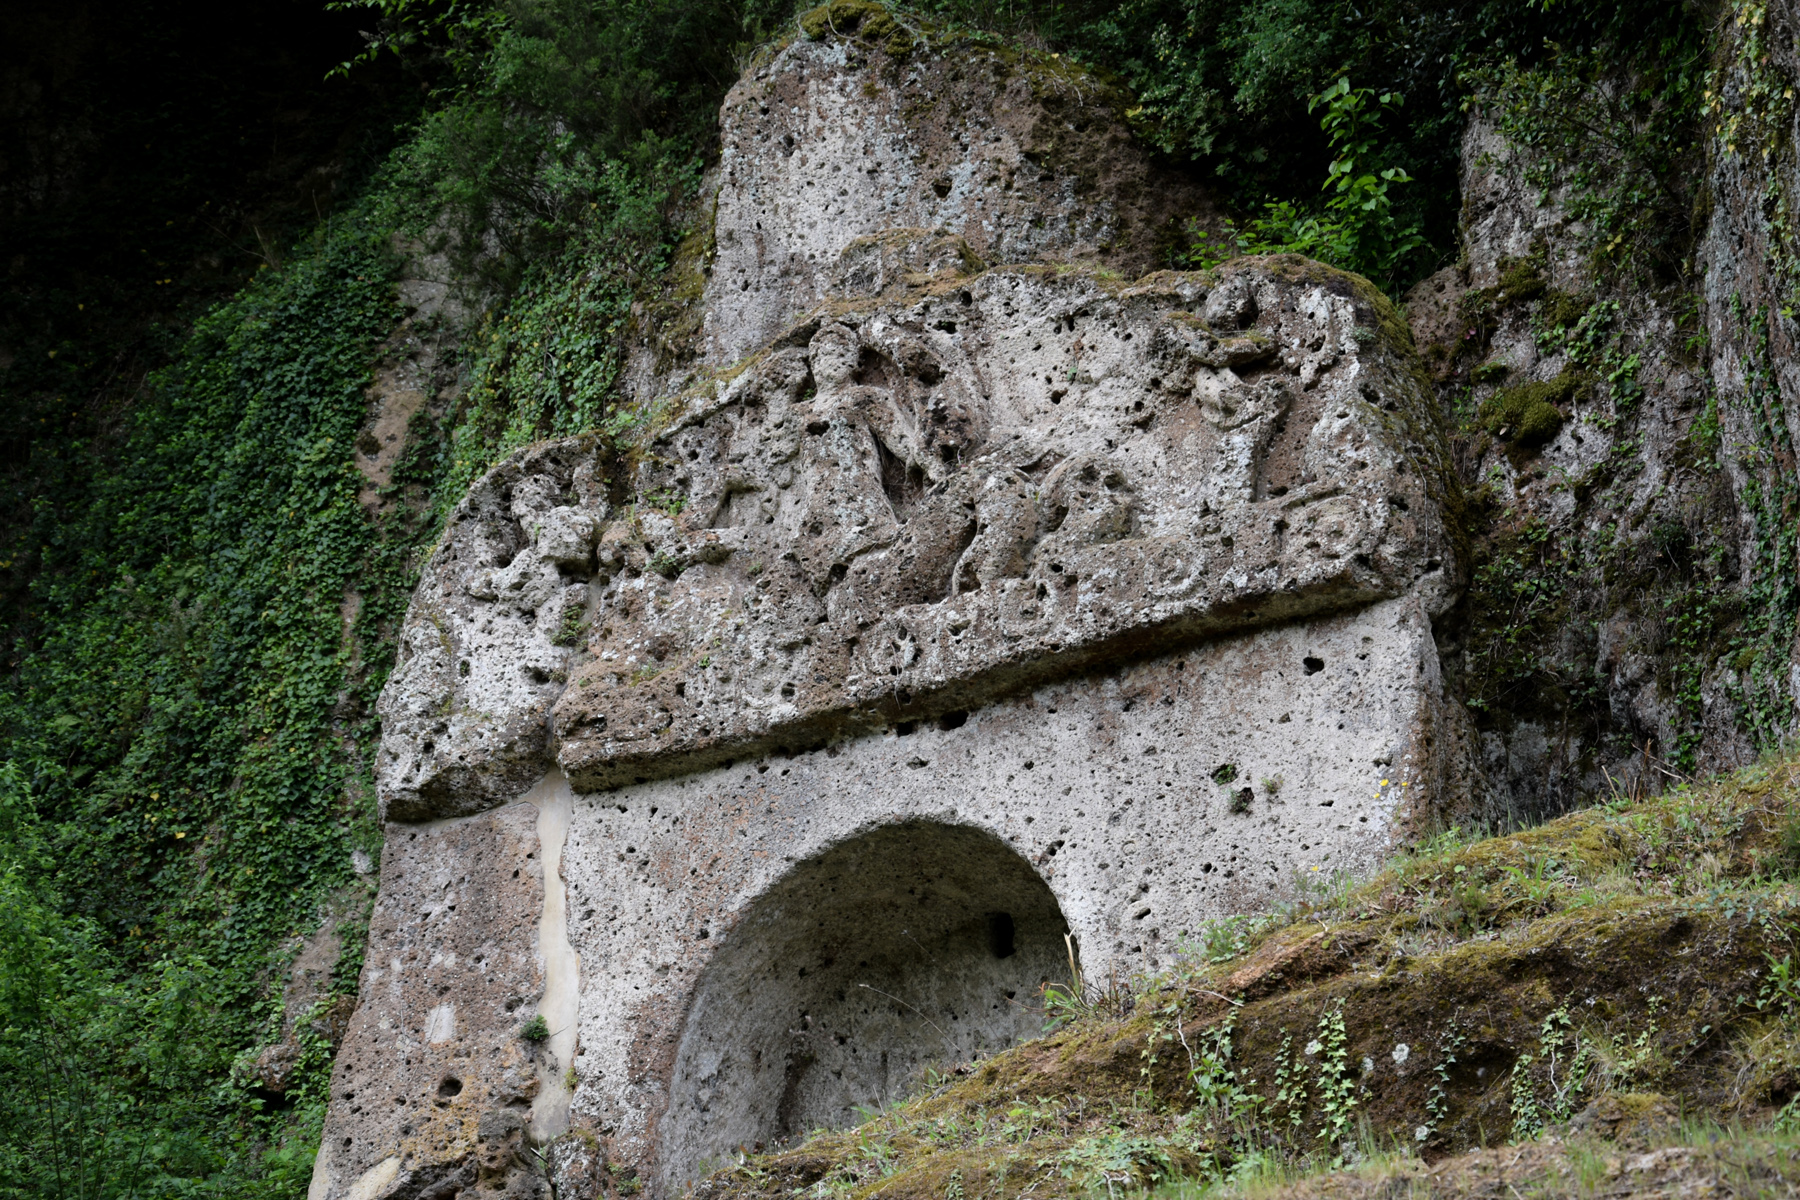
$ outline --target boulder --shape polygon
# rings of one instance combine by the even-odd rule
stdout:
[[[360,1004],[338,1061],[312,1200],[446,1194],[465,1186],[675,1195],[710,1162],[854,1116],[1041,1029],[1053,992],[1169,967],[1213,919],[1262,907],[1378,858],[1469,802],[1466,718],[1444,692],[1431,627],[1462,585],[1461,503],[1425,372],[1395,311],[1368,282],[1296,257],[1239,260],[1206,273],[1143,272],[1158,213],[1203,211],[1135,146],[1097,84],[1053,61],[926,46],[875,6],[838,1],[809,30],[731,92],[706,321],[715,368],[673,397],[641,400],[632,439],[573,439],[521,449],[474,484],[423,572],[385,693],[377,781],[388,837]]]

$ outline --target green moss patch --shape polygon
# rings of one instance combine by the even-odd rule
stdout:
[[[1566,371],[1554,379],[1530,383],[1500,390],[1483,404],[1480,410],[1480,426],[1513,446],[1530,449],[1542,446],[1554,438],[1566,420],[1563,407],[1591,396],[1592,380],[1580,372]]]
[[[1495,305],[1501,307],[1528,302],[1544,294],[1548,286],[1539,272],[1537,261],[1530,258],[1517,259],[1503,258],[1499,261],[1500,277],[1492,292]]]
[[[1538,309],[1539,323],[1545,328],[1562,330],[1575,327],[1592,306],[1590,301],[1572,293],[1551,289],[1544,293]]]
[[[911,34],[897,22],[884,6],[871,0],[831,0],[831,3],[808,10],[799,18],[802,31],[810,40],[821,40],[830,35],[857,39],[880,47],[891,56],[900,57],[910,52],[914,43]]]

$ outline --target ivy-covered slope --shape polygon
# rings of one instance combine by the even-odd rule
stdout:
[[[61,528],[64,568],[41,579],[32,601],[45,631],[0,698],[14,801],[10,848],[17,855],[0,920],[15,969],[0,975],[10,1021],[0,1051],[8,1078],[49,1075],[38,1089],[4,1088],[4,1181],[25,1195],[73,1171],[94,1176],[73,1195],[167,1188],[235,1167],[255,1175],[236,1147],[264,1133],[253,1098],[228,1083],[233,1058],[269,1034],[271,982],[280,980],[291,932],[310,929],[327,894],[356,884],[353,856],[379,844],[364,766],[390,633],[405,605],[418,526],[395,511],[374,520],[357,499],[365,480],[351,461],[376,351],[397,319],[386,223],[366,209],[331,222],[294,259],[200,321],[171,365],[149,376],[92,488],[89,507]],[[288,1088],[287,1105],[317,1105],[325,1078],[317,1055]],[[92,1072],[83,1087],[44,1105],[58,1073]],[[338,964],[338,984],[353,989],[360,948]],[[267,1185],[284,1189],[279,1160]]]
[[[454,36],[354,70],[344,97],[372,90],[366,73],[440,90],[391,155],[349,138],[303,142],[301,174],[312,187],[303,237],[259,200],[267,178],[220,169],[137,189],[136,229],[166,198],[142,265],[132,253],[72,255],[56,205],[27,190],[0,232],[15,249],[0,325],[0,402],[24,419],[7,447],[4,528],[9,657],[0,705],[0,1196],[299,1196],[307,1186],[332,1058],[355,989],[380,837],[367,767],[394,632],[445,502],[506,450],[552,431],[588,428],[609,416],[634,288],[660,264],[677,206],[691,198],[694,150],[677,126],[717,106],[706,71],[659,116],[656,75],[583,55],[621,29],[659,24],[654,5],[522,9],[469,59]],[[142,71],[193,141],[144,166],[194,161],[222,139],[262,138],[254,102],[215,80],[200,112],[182,65],[203,51],[184,44],[171,69]],[[130,124],[128,87],[93,80],[81,111],[22,109],[45,144]],[[569,104],[600,78],[641,103],[616,137],[567,138]],[[494,220],[496,256],[435,237],[467,202]],[[301,105],[355,45],[354,36],[288,92]],[[673,53],[733,32],[699,11]],[[458,158],[485,134],[525,156]],[[48,183],[78,192],[90,163],[78,157]],[[256,232],[255,262],[237,263],[239,219]],[[407,115],[404,103],[358,114],[373,124]],[[370,23],[349,13],[330,18],[333,28]],[[92,231],[109,251],[122,230]],[[113,162],[127,183],[142,164]],[[297,38],[317,9],[290,23]]]

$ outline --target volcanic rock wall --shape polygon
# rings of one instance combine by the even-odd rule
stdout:
[[[1461,427],[1453,447],[1469,502],[1471,588],[1436,627],[1449,687],[1475,711],[1489,808],[1532,821],[1600,796],[1658,791],[1677,779],[1741,765],[1794,729],[1800,547],[1794,536],[1800,392],[1795,373],[1797,269],[1789,220],[1797,183],[1800,12],[1781,4],[1739,6],[1720,23],[1707,99],[1709,127],[1691,162],[1700,181],[1668,180],[1675,195],[1694,195],[1693,222],[1684,239],[1639,223],[1603,240],[1589,220],[1595,204],[1540,146],[1512,144],[1500,132],[1505,113],[1475,108],[1462,145],[1460,260],[1413,289],[1405,307],[1437,387],[1442,411]],[[1630,167],[1617,148],[1597,147],[1584,167],[1601,174]],[[1661,249],[1662,261],[1644,261],[1638,242]],[[1601,79],[1592,85],[1602,97],[1622,81]]]
[[[722,368],[656,407],[622,490],[607,487],[604,447],[579,439],[522,450],[472,487],[422,576],[387,692],[378,780],[389,834],[361,1001],[339,1058],[313,1200],[537,1191],[554,1176],[562,1196],[644,1188],[664,1196],[740,1146],[767,1145],[904,1093],[929,1068],[962,1063],[1037,1031],[1043,984],[1153,970],[1209,918],[1266,904],[1307,876],[1365,865],[1413,828],[1468,802],[1466,720],[1443,692],[1431,621],[1456,599],[1464,555],[1445,513],[1460,502],[1428,384],[1393,308],[1365,282],[1294,257],[1125,281],[1096,264],[986,266],[985,258],[1046,253],[1030,200],[956,209],[961,229],[878,228],[866,212],[835,224],[779,191],[868,173],[929,181],[950,144],[907,141],[924,111],[883,97],[896,76],[925,91],[954,63],[829,36],[787,49],[727,100],[708,337]],[[1112,221],[1155,176],[1140,157],[1090,203]],[[946,217],[911,185],[884,210],[893,222]],[[792,95],[792,147],[756,97]],[[999,128],[1008,91],[996,84],[970,129]]]
[[[1470,501],[1466,527],[1481,533],[1470,562],[1474,585],[1469,603],[1439,623],[1440,650],[1454,692],[1473,706],[1480,723],[1481,779],[1493,809],[1526,821],[1562,812],[1583,797],[1661,787],[1678,748],[1687,747],[1688,765],[1714,769],[1741,761],[1748,750],[1729,698],[1712,679],[1684,705],[1670,686],[1670,596],[1686,591],[1695,574],[1733,569],[1684,556],[1689,528],[1720,527],[1731,502],[1716,472],[1696,470],[1693,425],[1707,401],[1706,368],[1680,345],[1689,338],[1671,293],[1647,289],[1620,296],[1598,285],[1584,227],[1570,218],[1562,196],[1527,182],[1531,153],[1511,145],[1478,112],[1462,140],[1462,258],[1414,288],[1406,304],[1415,337],[1435,377],[1442,409],[1461,418],[1455,451]]]

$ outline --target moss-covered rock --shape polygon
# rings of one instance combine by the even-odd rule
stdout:
[[[817,41],[831,35],[856,38],[881,47],[890,56],[899,57],[908,53],[914,45],[913,37],[889,12],[884,6],[871,0],[831,0],[830,3],[808,10],[799,18],[802,31],[809,39]]]
[[[1590,309],[1592,303],[1577,294],[1550,288],[1544,292],[1538,308],[1538,319],[1545,328],[1556,329],[1573,328]]]
[[[1500,263],[1500,277],[1498,283],[1491,291],[1492,301],[1499,307],[1524,303],[1537,298],[1545,293],[1547,285],[1540,272],[1539,264],[1534,258],[1501,258]]]
[[[1487,431],[1517,447],[1530,449],[1545,445],[1557,435],[1566,419],[1562,408],[1585,398],[1592,386],[1592,380],[1580,372],[1566,371],[1554,379],[1529,383],[1498,391],[1483,404],[1480,411],[1481,425]]]

